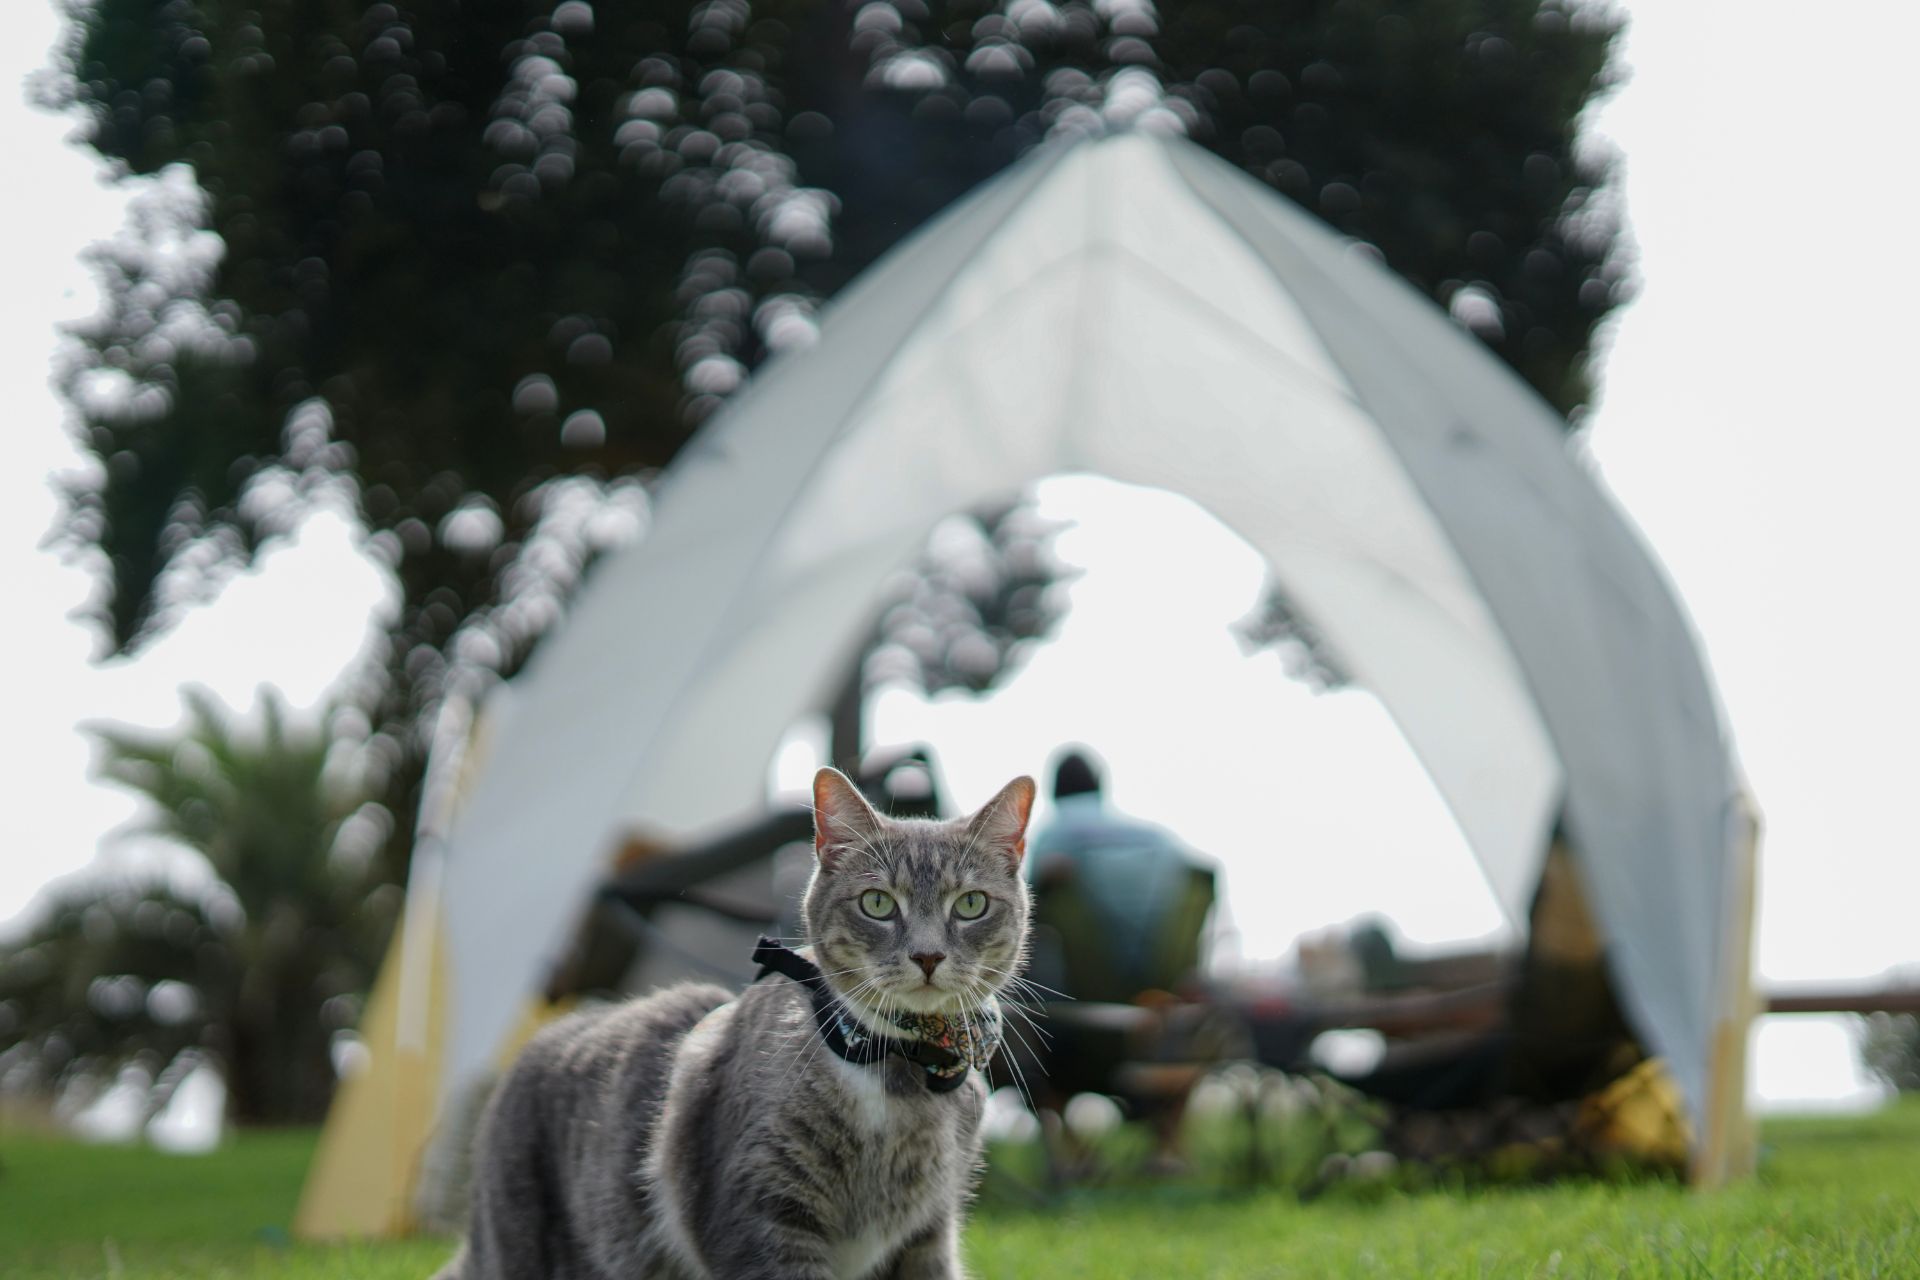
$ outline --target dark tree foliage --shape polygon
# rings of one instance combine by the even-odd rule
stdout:
[[[1906,1092],[1920,1092],[1920,1018],[1912,1014],[1875,1013],[1868,1016],[1861,1049],[1863,1063],[1872,1073],[1894,1089]]]
[[[426,0],[409,6],[292,0],[99,0],[75,9],[62,102],[84,113],[86,141],[124,173],[173,175],[131,237],[99,254],[108,299],[67,379],[97,472],[73,489],[68,539],[103,562],[102,620],[114,651],[131,649],[314,501],[339,501],[360,520],[401,586],[374,717],[408,741],[452,680],[511,671],[555,615],[585,563],[624,527],[602,518],[609,489],[643,519],[645,481],[762,358],[810,339],[814,306],[953,199],[1048,137],[1129,125],[1186,132],[1380,251],[1390,265],[1450,308],[1564,412],[1585,402],[1591,333],[1623,293],[1602,165],[1574,152],[1578,114],[1607,83],[1613,19],[1559,0],[1340,0],[1330,3],[989,0],[709,0],[592,6],[576,0]]]
[[[51,1092],[58,1083],[78,1073],[103,1079],[124,1060],[145,1058],[156,1069],[209,1038],[209,1013],[199,994],[221,982],[216,955],[218,929],[207,906],[158,887],[117,887],[61,894],[49,904],[32,930],[0,953],[0,1074],[10,1092]]]
[[[1251,652],[1269,648],[1277,652],[1289,676],[1318,693],[1349,687],[1353,679],[1331,642],[1291,598],[1282,584],[1270,580],[1256,609],[1233,628],[1241,643]]]
[[[771,51],[739,29],[745,6],[652,4],[648,21],[597,20],[585,6],[514,2],[428,5],[403,15],[390,5],[105,2],[78,12],[72,97],[90,109],[89,142],[136,175],[184,163],[206,197],[200,218],[225,248],[202,280],[158,281],[158,255],[116,245],[100,262],[110,281],[108,312],[83,333],[93,351],[74,388],[105,476],[75,494],[74,533],[107,553],[113,589],[107,615],[115,648],[131,647],[164,618],[161,580],[192,542],[222,537],[243,555],[298,508],[249,496],[318,470],[350,476],[352,500],[403,587],[396,660],[416,683],[462,627],[484,620],[506,663],[542,621],[487,617],[545,510],[553,477],[643,475],[669,460],[697,419],[764,352],[753,304],[792,272],[790,253],[825,246],[821,198],[796,191],[760,66]],[[776,332],[798,305],[760,310],[761,326]]]
[[[935,529],[920,560],[888,586],[876,624],[829,707],[831,761],[853,776],[860,776],[863,755],[862,710],[867,692],[888,681],[902,681],[931,694],[952,688],[982,693],[1015,668],[1027,647],[1048,634],[1063,610],[1061,570],[1050,547],[1058,526],[1040,517],[1029,501],[1009,501],[950,517]]]
[[[787,143],[805,179],[836,194],[835,255],[807,277],[828,293],[896,239],[1051,133],[1092,131],[1123,122],[1178,129],[1297,200],[1344,232],[1377,247],[1394,269],[1444,304],[1473,286],[1463,319],[1563,413],[1572,414],[1590,395],[1586,364],[1593,329],[1624,296],[1616,221],[1598,195],[1608,175],[1600,158],[1575,155],[1579,113],[1612,83],[1607,61],[1617,26],[1607,15],[1550,0],[1339,0],[1333,3],[1214,0],[1156,6],[1144,0],[1106,0],[1098,5],[901,3],[857,6],[852,39],[821,23],[784,80],[789,103],[823,116]],[[926,85],[918,91],[875,92],[875,84]]]
[[[1022,644],[1043,636],[1058,612],[1052,600],[1059,573],[1051,557],[1050,541],[1057,528],[1024,503],[1010,502],[953,518],[936,528],[922,562],[895,584],[878,629],[880,647],[868,660],[876,679],[904,679],[932,693],[952,687],[982,693],[1014,662]]]

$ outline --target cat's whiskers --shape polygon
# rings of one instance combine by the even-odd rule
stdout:
[[[795,1064],[803,1071],[810,1063],[821,1041],[809,1011],[803,1014],[796,1028],[796,1034],[793,1039],[777,1046],[769,1056],[776,1058],[783,1048],[796,1060]],[[823,979],[870,972],[873,967],[869,963],[821,973]],[[870,977],[855,985],[855,991],[878,979]],[[829,990],[836,1000],[843,998],[829,986]],[[799,1061],[804,1055],[805,1061]]]
[[[870,964],[848,966],[847,968],[833,971],[822,971],[820,976],[824,979],[844,976],[848,974],[864,972],[872,968]]]
[[[797,1040],[794,1055],[795,1060],[787,1074],[786,1094],[791,1094],[821,1055],[827,1044],[825,1036],[821,1034],[813,1018],[809,1014],[803,1022],[807,1032]],[[833,994],[835,1006],[845,1006],[844,998],[837,992]],[[877,979],[869,978],[855,988],[856,992]]]
[[[1037,1114],[1037,1106],[1030,1085],[1026,1079],[1017,1054],[1008,1052],[1003,1059],[1014,1078],[1017,1090],[1030,1111]],[[1011,1034],[1026,1052],[1038,1060],[1038,1056],[1016,1026],[1005,1021],[1003,1016],[1003,1032]],[[999,993],[989,990],[982,999],[991,998]],[[1002,1010],[1006,1007],[1002,1001]]]
[[[1031,1085],[1026,1078],[1017,1054],[1009,1050],[1004,1059],[1014,1079],[1017,1091],[1027,1109],[1037,1117],[1040,1109]],[[1017,1032],[1015,1034],[1022,1048],[1030,1054],[1034,1051]]]
[[[1021,1022],[1044,1045],[1051,1045],[1051,1036],[1040,1024],[1023,1002],[1023,997],[1031,999],[1035,1005],[1045,1005],[1045,998],[1028,995],[1033,991],[1050,991],[1054,990],[1017,973],[982,962],[978,964],[980,969],[997,977],[1001,984],[997,993],[1004,1017],[1003,1026],[1005,1032],[1033,1062],[1040,1063],[1044,1058],[1021,1028]],[[1040,1109],[1036,1096],[1020,1062],[1021,1055],[1009,1050],[1004,1059],[1022,1099],[1030,1114],[1038,1117]]]
[[[971,1020],[966,1010],[962,1008],[957,1015],[968,1044],[976,1043],[976,1034]]]
[[[795,1060],[788,1077],[788,1093],[797,1084],[818,1056],[826,1042],[809,1012],[801,1022],[802,1032],[792,1043],[791,1052]],[[874,965],[857,965],[836,972],[833,976],[857,973],[869,973],[846,994],[829,987],[829,993],[835,1005],[845,1007],[864,990],[876,984],[884,975],[873,973]]]
[[[1038,1038],[1042,1045],[1050,1047],[1052,1043],[1052,1035],[1033,1014],[1030,1010],[1016,1003],[1003,1001],[1002,1007],[1011,1017],[1016,1018],[1022,1023]]]
[[[1039,1024],[1026,1004],[1017,994],[1012,998],[1005,998],[1008,989],[1023,985],[1041,986],[1038,984],[1028,984],[1025,979],[1011,977],[1004,979],[1006,986],[1002,990],[1002,1009],[1025,1022],[1043,1044],[1051,1045],[1051,1035]],[[1032,1002],[1035,1007],[1044,1006],[1048,1001],[1035,998]],[[982,968],[995,973],[1005,972],[983,964]]]
[[[1022,1047],[1037,1060],[1039,1056],[1035,1051],[1033,1046],[1017,1024],[1010,1022],[1002,1022],[1005,1032],[1015,1038]],[[1010,1058],[1008,1063],[1017,1070],[1018,1066],[1017,1060]],[[1030,1028],[1039,1034],[1045,1035],[1039,1032],[1038,1028],[1029,1023]]]
[[[1038,1037],[1043,1045],[1051,1046],[1051,1036],[1033,1016],[1031,1012],[1018,1003],[1003,1000],[1000,1005],[1004,1011],[1019,1019]],[[1009,1028],[1015,1024],[1008,1023]]]
[[[1041,1023],[1030,1009],[1024,1009],[1016,1004],[1001,1004],[1010,1016],[1020,1020],[1046,1048],[1051,1048],[1055,1038]]]
[[[1012,971],[1002,969],[979,961],[979,967],[983,970],[1001,977],[1006,984],[1019,986],[1023,989],[1037,990],[1061,999],[1074,999],[1071,996]]]
[[[978,828],[969,831],[969,836],[968,841],[962,852],[962,860],[970,858],[973,852],[974,846],[978,839],[980,831]]]

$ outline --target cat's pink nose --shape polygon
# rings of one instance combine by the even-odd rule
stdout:
[[[926,977],[930,981],[938,965],[946,958],[944,953],[932,952],[911,953],[910,957],[923,971]]]

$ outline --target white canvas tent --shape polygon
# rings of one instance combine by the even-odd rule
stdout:
[[[382,1078],[345,1094],[333,1130],[346,1132],[353,1108],[412,1106],[401,1127],[424,1134],[428,1117],[492,1071],[623,828],[689,833],[762,805],[769,757],[787,725],[823,703],[870,623],[881,583],[918,553],[936,521],[1059,472],[1090,471],[1193,498],[1263,554],[1287,593],[1395,718],[1447,800],[1505,909],[1523,918],[1556,820],[1576,846],[1626,1009],[1687,1096],[1708,1177],[1736,1162],[1749,969],[1746,927],[1752,835],[1713,695],[1686,623],[1650,555],[1565,445],[1561,422],[1531,390],[1424,298],[1269,189],[1183,140],[1126,132],[1042,150],[974,193],[887,256],[834,302],[815,348],[776,360],[702,431],[664,478],[647,538],[598,568],[569,616],[491,714],[457,817],[417,859],[399,971],[388,976],[390,1035],[411,1048],[418,1089]]]

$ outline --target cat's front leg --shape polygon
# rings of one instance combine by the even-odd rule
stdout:
[[[890,1268],[884,1274],[887,1280],[962,1280],[964,1275],[959,1258],[957,1215],[944,1215],[906,1243]]]

